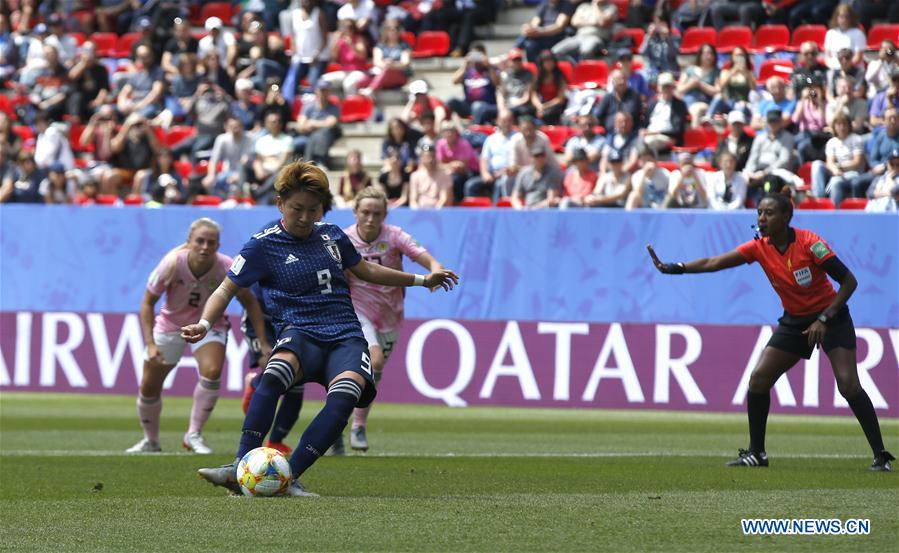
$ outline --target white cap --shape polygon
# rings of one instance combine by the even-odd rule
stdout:
[[[661,86],[674,85],[675,81],[674,77],[670,72],[666,72],[659,75],[658,80],[658,84],[661,88]]]
[[[742,111],[734,110],[729,113],[727,117],[727,122],[731,125],[735,123],[740,123],[746,125],[746,120],[745,116]]]
[[[223,24],[222,20],[218,17],[213,16],[206,19],[205,23],[205,27],[206,31],[211,31],[214,29],[218,29],[222,28]]]
[[[253,90],[253,83],[250,79],[244,78],[240,78],[235,81],[235,90]]]
[[[409,92],[411,95],[420,94],[427,94],[429,90],[429,87],[426,81],[422,80],[417,80],[412,82],[409,86]]]

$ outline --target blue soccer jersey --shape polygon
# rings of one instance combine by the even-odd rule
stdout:
[[[354,310],[344,270],[356,266],[362,258],[340,227],[324,222],[316,223],[310,235],[304,239],[298,239],[287,232],[278,220],[252,236],[235,259],[227,276],[239,286],[246,288],[258,282],[265,310],[271,315],[276,330],[279,335],[288,327],[292,327],[319,341],[331,342],[353,337],[364,337]]]

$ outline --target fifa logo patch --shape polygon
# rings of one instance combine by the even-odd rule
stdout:
[[[810,268],[806,267],[793,271],[793,275],[796,282],[799,286],[803,287],[807,287],[811,284],[812,276]]]
[[[811,247],[812,252],[818,259],[822,259],[830,253],[826,245],[821,241],[816,241]]]

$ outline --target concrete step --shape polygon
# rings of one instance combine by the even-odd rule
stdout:
[[[516,24],[506,24],[498,23],[476,27],[475,34],[478,40],[492,40],[500,38],[518,38],[521,34],[521,24],[524,22]]]
[[[520,28],[522,24],[530,20],[536,14],[537,8],[536,6],[520,6],[506,7],[499,12],[496,23],[503,25],[515,25]]]

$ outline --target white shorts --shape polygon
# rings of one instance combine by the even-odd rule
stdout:
[[[180,359],[187,343],[180,335],[180,331],[163,333],[153,332],[155,342],[161,353],[163,354],[166,364],[176,365]],[[191,345],[191,352],[195,352],[208,343],[219,343],[226,347],[227,341],[227,332],[216,329],[210,329],[204,338],[198,342]],[[144,361],[148,360],[148,351],[145,347],[144,356]]]
[[[372,322],[365,316],[357,313],[358,318],[362,327],[362,330],[369,347],[376,346],[380,347],[384,354],[385,361],[388,359],[395,343],[397,341],[399,334],[396,330],[388,332],[380,332],[376,330]]]

